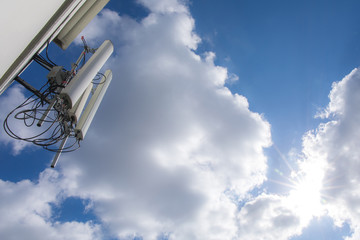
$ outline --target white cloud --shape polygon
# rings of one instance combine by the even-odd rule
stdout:
[[[325,208],[339,226],[345,221],[349,222],[354,232],[350,239],[357,239],[360,233],[359,203],[360,193],[357,188],[359,184],[359,132],[356,127],[360,119],[358,106],[359,72],[355,70],[340,82],[333,85],[329,106],[319,117],[333,117],[330,121],[319,126],[318,130],[305,134],[303,141],[303,155],[298,162],[299,170],[294,178],[297,186],[285,196],[264,193],[249,200],[249,192],[266,180],[267,162],[262,149],[271,145],[270,126],[259,113],[250,112],[248,101],[244,96],[233,94],[224,86],[227,81],[238,80],[238,76],[228,73],[227,69],[214,64],[215,53],[207,52],[201,57],[193,52],[201,41],[194,31],[194,22],[186,6],[176,1],[138,1],[150,9],[149,15],[140,22],[121,16],[110,10],[104,10],[82,33],[93,47],[106,38],[113,40],[116,51],[107,65],[114,71],[114,78],[80,151],[61,156],[59,165],[61,174],[47,170],[40,176],[38,184],[26,180],[16,183],[0,181],[0,238],[55,239],[100,239],[101,227],[90,222],[59,222],[53,219],[51,204],[60,204],[62,199],[72,196],[91,200],[90,206],[112,235],[122,238],[131,238],[138,235],[148,239],[155,239],[163,233],[173,239],[269,239],[286,239],[301,234],[302,229],[307,226],[313,216],[322,215]],[[15,86],[0,100],[1,118],[25,98],[21,89]],[[12,144],[14,153],[18,153],[26,146],[21,142],[12,140],[1,133],[0,142]],[[327,204],[321,205],[318,190],[323,179],[330,188],[322,190]],[[248,201],[239,209],[238,205],[240,201]]]
[[[53,220],[52,210],[50,203],[59,204],[59,197],[62,187],[58,183],[58,174],[54,171],[46,170],[40,175],[38,183],[34,183],[28,180],[25,180],[15,183],[0,180],[0,239],[53,239],[59,240],[76,239],[99,239],[100,235],[100,227],[90,222],[83,223],[79,222],[58,222]]]
[[[289,187],[288,192],[282,194],[282,195],[263,193],[250,199],[245,201],[244,205],[240,210],[238,216],[238,223],[239,229],[238,233],[239,239],[265,240],[285,240],[297,235],[301,235],[303,229],[308,226],[311,220],[315,217],[321,217],[324,213],[324,207],[321,203],[321,196],[320,194],[324,172],[324,161],[319,161],[306,154],[302,154],[297,161],[297,168],[292,170],[291,176],[285,177],[283,181],[278,183]]]
[[[9,113],[13,110],[19,105],[25,101],[25,97],[23,92],[23,88],[17,85],[10,88],[1,96],[0,101],[0,122],[3,123]],[[13,154],[17,155],[27,146],[31,145],[26,142],[13,139],[5,133],[3,126],[1,126],[0,137],[0,143],[7,144],[11,145]],[[23,121],[15,120],[13,116],[9,117],[8,123],[12,130],[20,136],[28,136],[32,134],[32,130],[24,127]]]
[[[75,38],[74,43],[78,45],[82,45],[83,43],[80,36],[84,36],[86,41],[90,47],[96,48],[99,44],[101,40],[101,36],[107,36],[111,39],[116,36],[108,36],[114,34],[113,30],[121,25],[128,25],[134,21],[127,17],[121,17],[115,12],[111,11],[108,9],[104,9],[97,15],[85,29],[81,32],[77,38]]]
[[[355,232],[351,239],[356,239],[360,232],[360,220],[357,215],[359,198],[358,184],[359,132],[356,128],[359,118],[358,102],[359,74],[357,69],[340,82],[333,85],[328,108],[319,116],[333,118],[316,130],[305,135],[303,141],[303,155],[298,162],[299,170],[293,177],[295,189],[282,196],[264,193],[249,200],[249,191],[261,185],[266,179],[267,166],[263,148],[271,145],[270,126],[260,114],[251,112],[246,97],[237,94],[233,94],[224,86],[226,81],[237,80],[238,76],[228,73],[227,69],[214,64],[215,53],[209,52],[201,56],[194,53],[201,40],[194,31],[194,21],[185,6],[175,1],[138,1],[151,10],[148,17],[139,22],[106,9],[82,32],[90,44],[96,45],[107,37],[114,42],[116,51],[107,65],[114,71],[114,78],[80,151],[62,156],[59,166],[63,176],[56,177],[54,181],[40,180],[38,185],[27,181],[16,183],[3,182],[7,192],[15,191],[14,196],[23,195],[28,211],[22,210],[14,218],[12,226],[5,234],[12,234],[19,227],[27,227],[30,236],[36,237],[40,231],[59,233],[58,239],[76,238],[87,239],[97,239],[100,235],[100,227],[89,222],[53,222],[50,204],[58,202],[60,190],[63,197],[72,196],[92,200],[89,206],[113,235],[123,238],[141,236],[145,239],[155,239],[162,234],[169,235],[171,239],[287,239],[300,234],[313,217],[323,214],[324,208],[339,224],[348,220]],[[38,189],[46,194],[42,201],[32,199],[23,188]],[[331,188],[323,191],[326,204],[321,205],[318,189],[323,178]],[[6,201],[2,211],[15,208],[20,202],[11,207]],[[16,88],[8,97],[21,96]],[[40,182],[55,184],[46,190]],[[242,208],[238,207],[239,201],[247,201]],[[29,218],[35,221],[23,221]]]
[[[152,12],[140,22],[119,16],[108,10],[89,26],[91,30],[107,24],[109,18],[116,19],[117,23],[107,28],[117,50],[109,64],[114,73],[114,78],[80,151],[67,155],[63,155],[59,165],[67,183],[67,194],[92,199],[94,211],[114,235],[121,237],[140,235],[147,239],[154,239],[162,233],[170,234],[171,239],[231,239],[237,235],[237,200],[243,198],[251,189],[262,184],[266,177],[267,163],[262,149],[271,145],[270,134],[270,126],[259,114],[251,112],[246,98],[230,92],[224,85],[228,76],[227,69],[215,65],[212,58],[203,59],[193,52],[200,40],[194,32],[194,21],[186,10],[170,10],[187,8],[177,3],[173,6],[167,1],[162,1],[159,5],[146,2]],[[107,36],[93,36],[101,39]]]
[[[185,5],[186,1],[184,0],[137,0],[138,2],[142,4],[146,7],[153,12],[166,14],[167,13],[187,13],[188,11],[187,7]]]
[[[304,151],[309,159],[315,159],[323,165],[324,184],[322,192],[326,207],[329,215],[333,217],[336,223],[340,226],[344,221],[348,221],[354,232],[352,236],[345,239],[358,239],[360,232],[360,218],[358,213],[360,210],[360,192],[358,188],[360,181],[359,171],[360,167],[359,161],[360,157],[360,131],[358,126],[360,121],[360,110],[358,106],[360,101],[360,73],[358,69],[354,69],[349,75],[339,82],[334,83],[330,95],[330,102],[324,113],[319,115],[323,117],[331,117],[329,121],[320,125],[316,131],[310,132],[305,136],[303,141]]]
[[[261,194],[253,200],[246,203],[241,209],[238,215],[239,232],[238,233],[239,239],[245,239],[260,240],[264,239],[269,240],[284,240],[288,239],[292,236],[300,234],[302,229],[307,223],[304,224],[299,214],[288,202],[288,197],[266,194]]]
[[[232,84],[238,81],[239,80],[239,76],[233,73],[230,73],[228,76],[227,83]]]
[[[335,224],[339,227],[345,222],[349,223],[353,232],[351,236],[347,237],[348,240],[358,239],[360,234],[360,218],[358,213],[360,209],[360,192],[358,188],[360,181],[359,172],[360,166],[359,162],[360,156],[360,132],[358,128],[360,117],[360,111],[358,107],[360,86],[360,71],[355,69],[341,81],[334,84],[329,95],[330,101],[326,109],[318,115],[324,119],[329,118],[325,123],[320,124],[318,128],[305,134],[303,138],[303,145],[302,154],[298,156],[297,169],[293,171],[289,181],[283,183],[293,185],[287,194],[282,196],[267,194],[263,194],[248,202],[241,209],[239,213],[239,237],[247,239],[288,239],[292,236],[301,234],[302,229],[307,226],[312,218],[326,214],[334,219]]]
[[[360,120],[360,110],[358,106],[360,99],[360,73],[359,69],[354,69],[351,73],[339,82],[334,83],[329,95],[330,101],[325,110],[317,115],[328,121],[320,124],[318,128],[305,134],[303,138],[303,145],[302,154],[298,156],[297,169],[293,171],[288,182],[283,183],[293,185],[286,195],[262,194],[245,203],[238,214],[239,228],[238,237],[246,239],[288,239],[293,236],[301,234],[302,229],[307,226],[312,218],[321,216],[325,214],[333,218],[335,224],[340,228],[345,221],[351,226],[352,234],[344,239],[353,240],[360,238],[360,219],[359,215],[360,207],[360,192],[358,188],[360,181],[360,161],[360,131],[358,127]]]

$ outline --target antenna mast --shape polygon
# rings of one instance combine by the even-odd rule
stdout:
[[[50,167],[55,167],[61,154],[65,152],[70,152],[78,149],[85,136],[112,78],[112,73],[109,69],[103,74],[99,72],[114,50],[111,40],[106,40],[97,48],[90,48],[84,37],[80,37],[84,48],[77,60],[72,64],[70,70],[66,70],[63,66],[58,66],[48,58],[48,45],[52,41],[65,50],[75,38],[110,0],[66,0],[37,35],[33,38],[29,44],[0,78],[0,95],[15,80],[33,94],[8,114],[3,123],[3,128],[8,135],[15,139],[33,143],[56,153]],[[46,82],[40,89],[36,89],[19,76],[32,62],[36,62],[49,71]],[[36,121],[37,129],[33,128],[35,133],[31,136],[23,136],[15,131],[9,117],[13,117],[15,121],[22,121],[26,127],[32,127]],[[38,53],[45,49],[47,59]],[[92,54],[88,61],[84,61],[87,54]]]

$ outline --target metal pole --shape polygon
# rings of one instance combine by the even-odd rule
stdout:
[[[49,103],[48,107],[45,112],[42,116],[40,120],[38,121],[37,126],[40,127],[41,127],[45,119],[48,115],[51,110],[55,104],[57,100],[55,97],[52,101],[52,102]]]
[[[56,165],[61,153],[62,153],[62,150],[60,149],[63,149],[69,136],[69,135],[65,137],[61,143],[59,147],[59,149],[54,157],[54,158],[51,164],[51,168],[54,168],[55,166]]]

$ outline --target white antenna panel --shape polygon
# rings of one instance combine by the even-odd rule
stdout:
[[[62,91],[60,94],[60,98],[64,99],[65,103],[67,104],[69,108],[72,108],[76,102],[77,102],[88,86],[105,63],[112,53],[114,49],[112,42],[109,40],[105,40],[103,43],[96,51],[92,56],[79,71],[70,82]]]
[[[53,41],[58,45],[64,50],[68,47],[71,43],[80,33],[91,20],[102,10],[109,1],[110,0],[87,0],[76,13],[59,33]]]
[[[95,91],[79,120],[77,125],[76,126],[75,130],[76,138],[80,140],[83,140],[93,119],[98,108],[107,89],[112,79],[112,72],[111,70],[107,70],[104,75],[100,82],[100,83],[104,83],[98,85]]]
[[[93,83],[90,83],[89,85],[79,100],[78,100],[73,108],[69,110],[69,116],[72,122],[73,123],[77,123],[77,122],[89,96],[91,91],[93,87]]]

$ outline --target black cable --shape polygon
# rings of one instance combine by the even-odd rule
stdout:
[[[92,82],[94,85],[98,85],[103,84],[106,82],[107,77],[102,73],[98,72],[96,76],[93,80]],[[100,82],[93,82],[96,81],[101,80],[103,76],[104,78],[104,80]]]
[[[51,63],[56,66],[58,65],[56,64],[49,58],[48,53],[49,41],[47,42],[46,51],[46,56],[50,63]]]
[[[3,127],[6,133],[11,137],[18,140],[29,142],[42,147],[47,150],[55,152],[70,152],[74,151],[80,147],[80,140],[76,138],[73,124],[69,119],[68,113],[64,112],[64,109],[55,107],[49,110],[49,104],[54,103],[53,101],[58,101],[57,98],[60,90],[66,86],[64,85],[59,85],[49,80],[38,90],[38,94],[34,94],[29,97],[23,102],[9,113],[4,120]],[[23,121],[25,127],[32,127],[36,121],[41,120],[45,125],[40,130],[31,136],[23,136],[13,129],[12,124],[10,121],[11,116],[14,120]],[[46,60],[43,56],[36,54],[33,58],[34,61],[44,68],[50,71],[53,67],[57,66],[49,57],[48,53],[49,41],[46,47]],[[57,147],[58,143],[68,138],[72,141],[61,148]],[[82,65],[84,65],[86,60],[85,53],[82,59]],[[99,73],[96,80],[100,79],[103,74]],[[106,80],[106,76],[104,81],[96,84],[103,84]],[[64,68],[63,70],[68,74],[68,72]],[[67,78],[72,78],[69,74]]]
[[[57,152],[66,153],[75,151],[80,148],[80,140],[77,140],[76,137],[74,143],[68,146],[61,149],[57,149],[45,148],[45,149],[53,152]],[[73,148],[77,143],[78,146],[74,148]]]
[[[70,152],[74,151],[80,147],[80,144],[78,140],[74,140],[72,144],[65,147],[61,149],[55,149],[51,147],[68,137],[75,139],[75,135],[72,127],[67,125],[68,123],[62,121],[62,116],[56,110],[52,110],[53,114],[56,117],[50,120],[44,120],[50,124],[45,130],[33,136],[29,137],[21,137],[13,131],[11,129],[9,125],[8,120],[11,115],[15,115],[14,118],[18,120],[24,120],[25,126],[29,127],[33,125],[34,121],[38,120],[37,113],[45,110],[38,108],[40,99],[33,99],[33,94],[17,107],[9,113],[4,121],[3,126],[6,133],[11,137],[15,139],[33,143],[34,144],[42,147],[47,150],[55,152],[57,151],[66,152]],[[28,106],[32,104],[31,108],[19,111],[16,114],[15,112],[20,109]],[[28,119],[32,122],[27,123]],[[50,135],[44,135],[48,133]],[[76,147],[76,143],[78,143]]]

